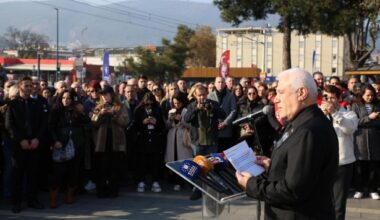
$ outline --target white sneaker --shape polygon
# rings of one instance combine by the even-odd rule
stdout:
[[[178,185],[174,185],[173,190],[176,191],[180,191],[181,190],[181,186],[177,184]]]
[[[359,199],[363,198],[363,193],[361,192],[355,192],[354,196],[352,197],[355,199]]]
[[[96,189],[96,184],[94,183],[90,180],[85,186],[84,188],[88,191],[91,191]]]
[[[151,190],[156,193],[163,191],[162,190],[158,182],[156,181],[154,182],[153,182]]]
[[[379,194],[377,192],[374,192],[370,193],[371,198],[374,200],[379,200],[380,198]]]
[[[137,192],[141,193],[145,192],[145,183],[143,182],[139,182],[137,188]]]

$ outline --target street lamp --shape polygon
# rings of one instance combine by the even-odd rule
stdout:
[[[41,57],[42,53],[43,52],[39,51],[37,53],[37,74],[38,80],[41,80],[41,76],[40,69]]]
[[[57,8],[55,8],[56,12],[56,29],[57,27],[56,32],[57,32],[56,35],[56,40],[57,40],[56,44],[57,48],[56,49],[56,75],[55,80],[56,82],[58,78],[60,73],[59,58],[59,9]]]

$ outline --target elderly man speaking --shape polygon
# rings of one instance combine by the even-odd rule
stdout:
[[[271,159],[261,156],[257,156],[257,163],[263,166],[267,170],[266,174],[255,177],[245,172],[236,172],[239,183],[246,191],[249,196],[265,201],[265,219],[298,220],[302,219],[309,220],[313,219],[324,220],[335,219],[334,210],[332,202],[332,186],[338,166],[338,140],[332,124],[319,108],[316,103],[317,95],[317,89],[316,84],[311,74],[301,69],[289,69],[279,74],[278,79],[277,95],[275,99],[280,116],[288,122],[285,130],[282,136],[275,145]]]

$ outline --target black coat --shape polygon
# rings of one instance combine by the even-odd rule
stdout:
[[[30,98],[25,99],[18,97],[10,102],[6,112],[5,125],[10,134],[10,135],[17,145],[16,145],[20,150],[20,141],[25,139],[30,140],[34,138],[43,139],[46,130],[47,122],[47,118],[42,105],[40,101]],[[30,129],[26,129],[26,111],[25,102],[26,100],[29,109],[30,125]],[[28,130],[32,130],[29,133]]]
[[[252,121],[248,122],[252,128],[254,128],[255,132],[252,137],[247,139],[249,146],[254,147],[259,147],[255,150],[263,151],[261,152],[266,156],[270,156],[274,140],[278,138],[278,131],[280,126],[274,117],[273,107],[271,106],[272,111],[267,115],[262,115],[255,118]],[[238,102],[238,118],[246,116],[252,113],[258,112],[263,109],[265,105],[263,103],[260,99],[254,100],[256,101],[251,102],[245,97]]]
[[[77,153],[82,153],[84,147],[85,141],[85,127],[89,125],[90,119],[86,116],[84,112],[82,113],[73,110],[68,108],[63,107],[51,111],[49,118],[48,124],[49,132],[51,136],[53,144],[57,141],[61,142],[62,146],[66,146],[70,138],[73,140],[75,149]]]
[[[143,124],[143,120],[148,117],[149,117],[144,106],[137,107],[135,111],[135,116],[134,127],[137,133],[137,146],[135,147],[135,151],[141,153],[149,154],[156,153],[163,153],[164,149],[164,146],[166,138],[165,124],[163,119],[161,110],[159,106],[155,105],[156,106],[152,106],[150,116],[156,118],[156,124],[149,129],[148,125]]]
[[[358,103],[352,104],[352,109],[357,115],[359,119],[358,128],[354,135],[354,145],[355,155],[358,160],[375,160],[380,161],[380,118],[373,120],[369,119],[369,114],[368,114],[364,104]],[[380,112],[380,105],[376,103],[373,107],[373,112]]]
[[[332,124],[316,105],[312,105],[302,110],[288,126],[282,137],[277,143],[272,154],[271,163],[267,176],[262,175],[257,177],[250,178],[247,184],[247,194],[265,202],[265,219],[298,220],[308,219],[329,220],[335,219],[334,208],[332,202],[332,188],[338,166],[338,140]]]

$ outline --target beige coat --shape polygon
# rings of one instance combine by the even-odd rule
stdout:
[[[128,114],[124,104],[119,107],[117,106],[112,108],[117,109],[115,114],[113,114],[112,119],[112,127],[113,143],[112,150],[115,151],[126,152],[126,143],[125,128],[129,121]],[[106,148],[107,123],[104,116],[99,114],[100,110],[96,111],[93,112],[97,112],[92,115],[92,120],[96,127],[98,128],[95,137],[95,152],[104,152]]]
[[[182,113],[181,111],[182,118],[181,122],[175,124],[171,117],[169,115],[167,123],[168,127],[170,128],[168,132],[167,139],[167,144],[165,154],[165,162],[170,162],[175,160],[174,154],[175,152],[175,147],[176,146],[177,146],[177,158],[175,159],[179,160],[188,159],[193,157],[193,151],[191,147],[190,126],[189,124],[185,123],[183,119],[183,115],[186,113],[186,109],[183,109]],[[177,145],[175,145],[175,141],[176,139],[176,144]]]

